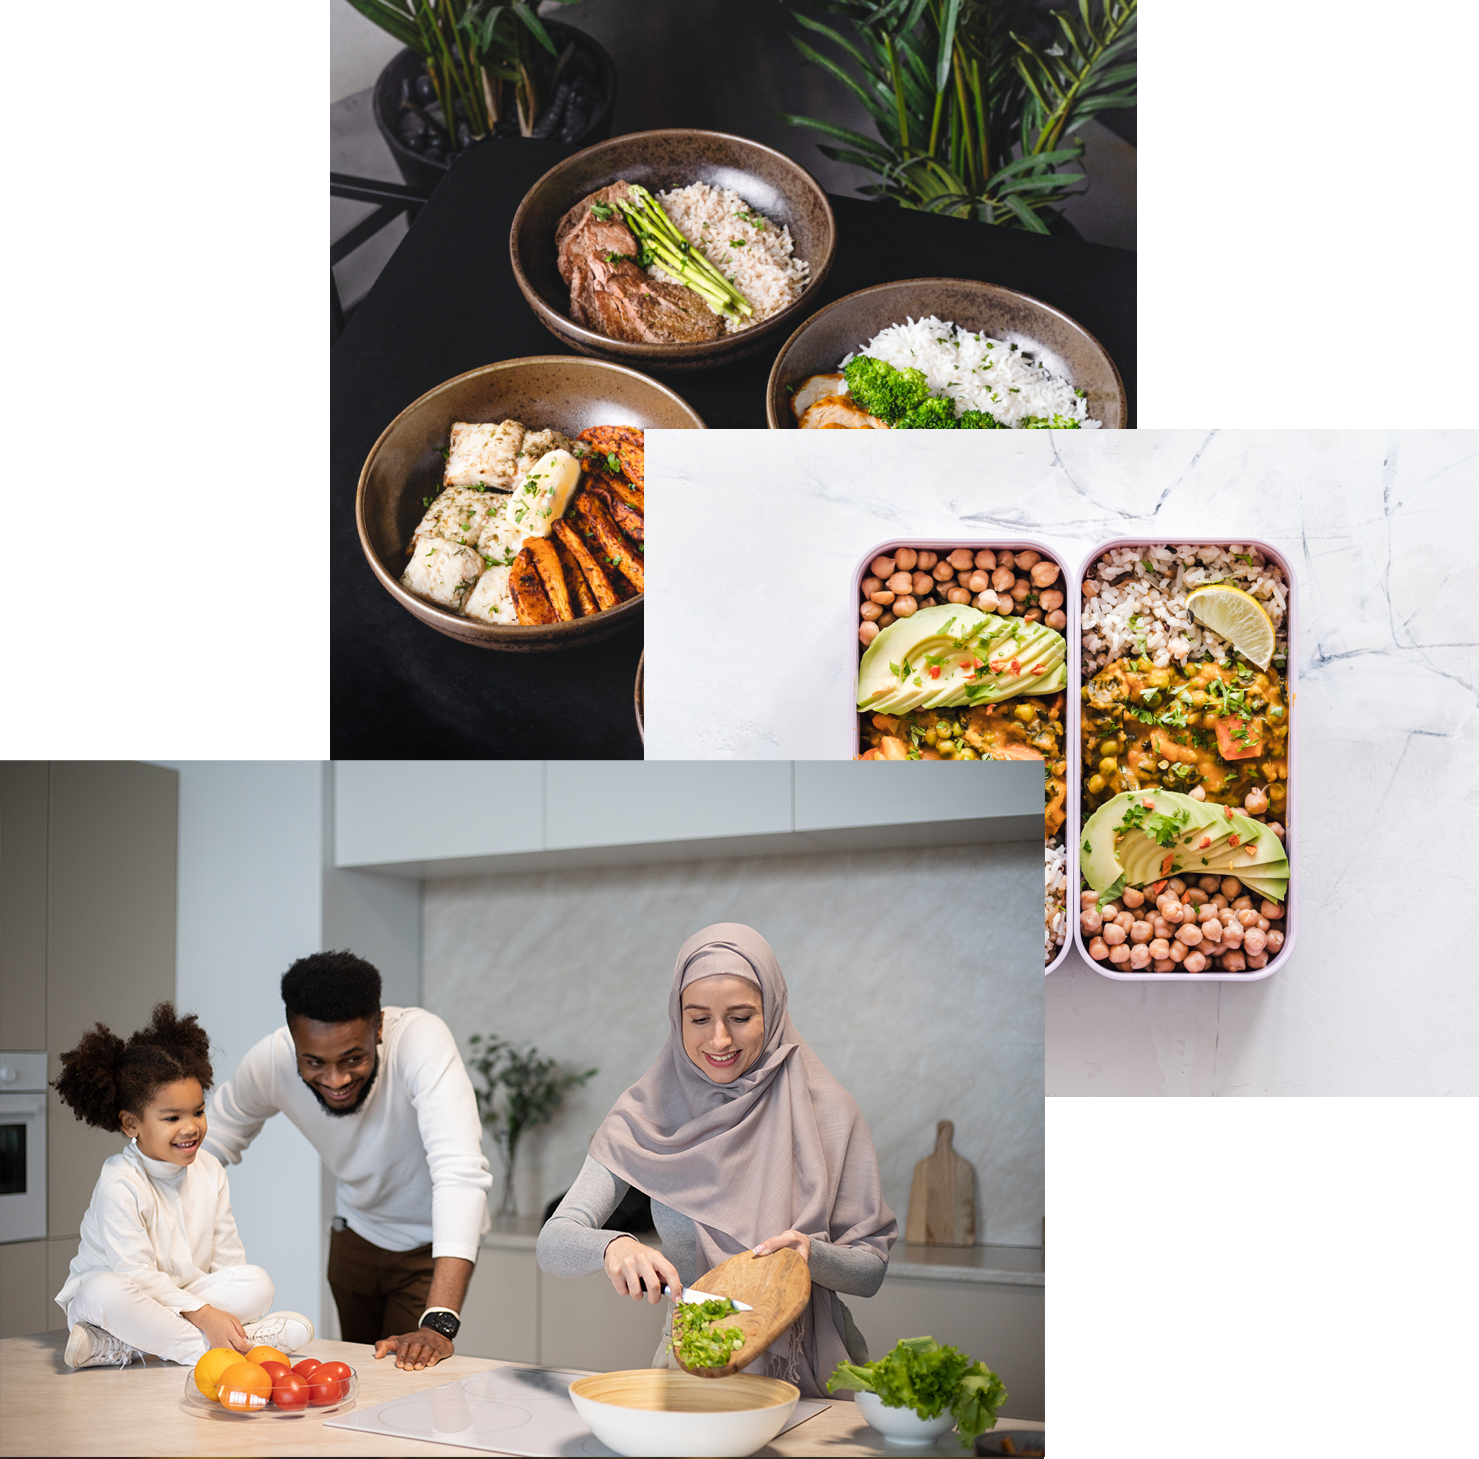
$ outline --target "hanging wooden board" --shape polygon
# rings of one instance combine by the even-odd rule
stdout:
[[[810,1300],[811,1286],[808,1264],[794,1249],[782,1248],[760,1258],[746,1252],[730,1258],[702,1276],[692,1285],[699,1290],[749,1304],[753,1310],[733,1313],[714,1324],[720,1327],[739,1327],[745,1340],[724,1367],[684,1369],[703,1377],[725,1377],[744,1369],[766,1351],[802,1313]]]
[[[937,1144],[933,1153],[916,1164],[913,1176],[905,1236],[907,1242],[947,1246],[973,1246],[976,1241],[976,1173],[973,1165],[952,1149],[953,1121],[943,1120],[937,1124]]]

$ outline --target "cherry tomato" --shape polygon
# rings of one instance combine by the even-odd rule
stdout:
[[[272,1392],[272,1402],[280,1408],[288,1410],[300,1409],[309,1405],[311,1393],[311,1385],[307,1379],[292,1371],[285,1371],[282,1375],[274,1377]]]
[[[346,1364],[339,1361],[332,1361],[321,1365],[314,1375],[316,1379],[336,1378],[346,1383],[352,1375],[352,1369]]]
[[[314,1406],[324,1406],[336,1403],[343,1397],[343,1381],[335,1377],[320,1378],[319,1374],[320,1370],[316,1370],[309,1381],[310,1393],[310,1403]]]
[[[314,1371],[322,1365],[317,1359],[306,1358],[291,1367],[293,1372],[305,1378],[309,1378]]]
[[[259,1365],[271,1375],[275,1384],[280,1377],[291,1372],[290,1367],[283,1363],[270,1360]]]

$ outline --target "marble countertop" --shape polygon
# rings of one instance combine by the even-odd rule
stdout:
[[[1470,1030],[1479,1024],[1479,988],[1461,951],[1445,953],[1409,892],[1458,885],[1437,827],[1479,803],[1475,579],[1479,435],[1471,432],[1139,432],[846,433],[712,432],[681,438],[654,435],[648,454],[647,756],[651,758],[835,758],[849,756],[855,629],[850,579],[862,554],[889,537],[1036,538],[1077,566],[1099,542],[1140,533],[1172,540],[1256,536],[1280,548],[1294,565],[1300,585],[1300,914],[1296,953],[1282,973],[1257,983],[1157,984],[1108,980],[1072,957],[1047,983],[1049,1094],[1479,1094]]]

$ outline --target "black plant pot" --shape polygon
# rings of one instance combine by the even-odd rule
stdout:
[[[377,78],[373,106],[375,121],[407,185],[429,194],[446,172],[452,158],[428,156],[405,144],[399,131],[403,82],[409,81],[412,89],[424,69],[421,59],[408,48],[394,56]],[[581,74],[593,82],[599,97],[587,122],[574,135],[559,139],[586,145],[606,139],[611,133],[617,89],[617,72],[610,54],[590,36],[558,21],[542,21],[560,51],[571,41],[576,48],[560,78],[565,81]],[[488,140],[517,144],[519,137],[496,137]]]

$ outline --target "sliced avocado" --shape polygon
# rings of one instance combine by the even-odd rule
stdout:
[[[906,618],[899,619],[878,634],[863,655],[858,672],[858,708],[899,714],[920,705],[958,678],[963,689],[965,672],[959,667],[960,645],[981,641],[989,616],[969,605],[944,605],[923,609]],[[926,661],[929,656],[950,655],[956,661],[943,668],[938,679],[930,679]]]
[[[1113,797],[1096,809],[1082,829],[1080,839],[1080,871],[1090,888],[1101,894],[1124,875],[1116,853],[1116,832],[1124,813],[1137,793],[1123,792]]]
[[[1282,903],[1287,895],[1288,885],[1288,874],[1282,875],[1251,873],[1247,876],[1238,878],[1248,890],[1268,899]]]
[[[1000,620],[1006,631],[994,637],[989,646],[985,667],[976,681],[967,687],[968,704],[993,703],[1016,694],[1057,692],[1067,685],[1066,642],[1061,634],[1042,623],[1010,618]]]
[[[1214,817],[1206,805],[1180,792],[1153,789],[1139,793],[1140,803],[1154,802],[1137,826],[1124,834],[1119,850],[1119,858],[1124,868],[1128,885],[1142,886],[1177,873],[1187,865],[1188,852],[1186,842],[1211,826]]]
[[[1287,858],[1282,842],[1268,826],[1239,813],[1233,817],[1231,833],[1219,847],[1217,855],[1211,858],[1211,868],[1239,876],[1245,871],[1276,874],[1281,866],[1287,867]]]

